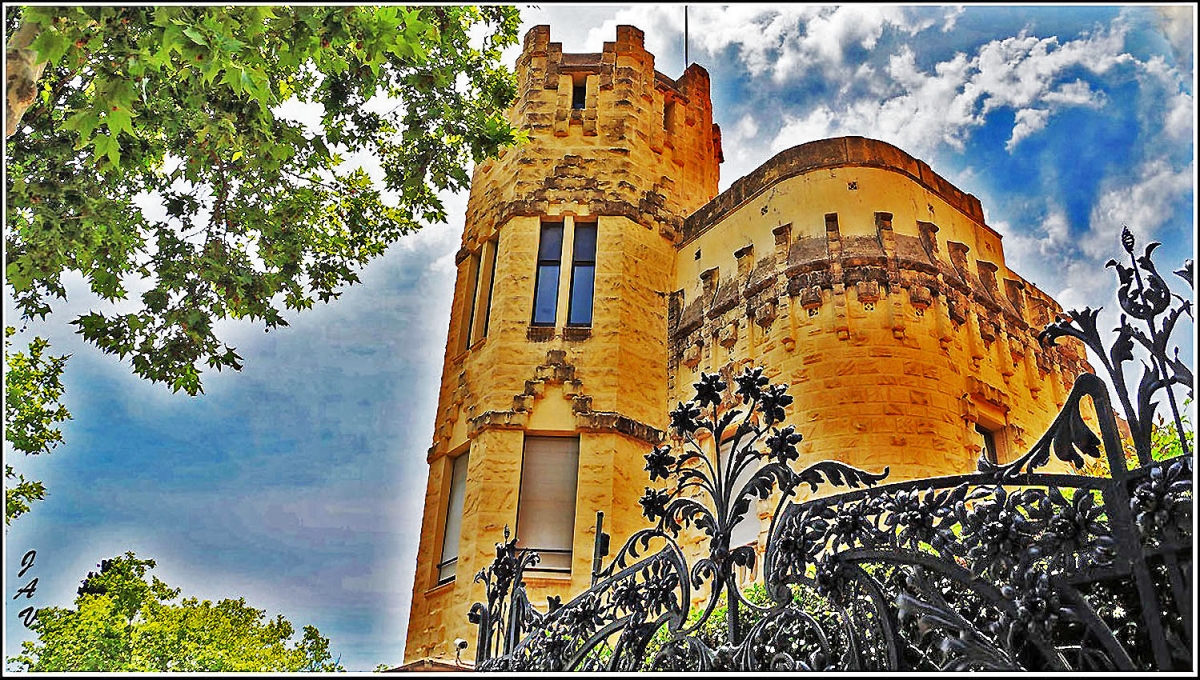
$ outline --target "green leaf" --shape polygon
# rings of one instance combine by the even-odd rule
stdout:
[[[191,39],[195,43],[202,46],[207,46],[208,42],[200,31],[193,27],[183,28],[182,33]]]
[[[106,122],[111,135],[115,137],[122,132],[134,136],[130,113],[126,109],[122,109],[118,107],[112,107],[115,108],[106,115]]]
[[[91,141],[93,132],[99,123],[99,117],[94,109],[89,108],[77,112],[69,117],[63,124],[64,129],[79,131],[80,141],[76,144],[75,149],[81,149]]]
[[[225,69],[222,82],[228,85],[237,94],[242,94],[245,88],[245,84],[249,79],[244,69],[238,65]]]
[[[71,44],[56,30],[48,27],[43,28],[30,47],[37,53],[39,60],[44,60],[52,64],[57,64]]]

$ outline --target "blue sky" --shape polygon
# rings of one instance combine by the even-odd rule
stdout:
[[[429,448],[466,196],[447,196],[450,221],[407,237],[362,272],[363,282],[329,305],[289,317],[290,327],[267,334],[250,324],[224,323],[221,336],[246,359],[241,373],[205,374],[205,395],[193,399],[135,379],[128,366],[82,342],[65,323],[78,313],[104,307],[72,276],[68,302],[21,335],[49,337],[54,353],[70,353],[64,401],[75,417],[64,428],[66,443],[48,456],[11,460],[26,477],[44,479],[50,496],[6,531],[5,590],[14,591],[21,554],[37,549],[35,606],[70,605],[80,579],[101,560],[130,550],[157,560],[159,577],[201,598],[244,597],[253,605],[321,629],[348,670],[364,670],[401,661]],[[833,135],[864,135],[897,144],[982,201],[988,223],[1003,235],[1008,264],[1069,308],[1089,305],[1115,309],[1115,279],[1102,263],[1116,255],[1120,226],[1127,223],[1141,241],[1162,240],[1156,262],[1167,271],[1195,253],[1194,10],[1190,7],[938,7],[766,5],[693,5],[688,9],[690,58],[711,72],[715,117],[723,132],[722,189],[784,148]],[[598,52],[620,22],[640,27],[662,73],[677,78],[683,68],[683,5],[543,6],[523,9],[524,28],[545,22],[565,52]],[[10,593],[5,598],[5,657],[15,653],[24,634]],[[1193,352],[1190,326],[1179,337],[1187,356]],[[5,316],[14,318],[6,288]]]

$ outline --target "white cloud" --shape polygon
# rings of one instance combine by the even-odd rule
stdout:
[[[828,106],[820,105],[811,110],[809,114],[802,118],[785,117],[784,124],[771,143],[770,148],[772,152],[777,152],[787,148],[808,142],[827,138],[833,136],[833,129],[841,123],[835,123],[835,114]]]
[[[757,122],[752,115],[747,114],[742,117],[734,127],[733,132],[736,139],[742,140],[753,139],[758,133],[759,127]]]
[[[1148,94],[1138,112],[1142,127],[1152,135],[1156,135],[1161,131],[1170,142],[1178,143],[1191,143],[1195,117],[1193,96],[1189,91],[1191,84],[1191,73],[1185,74],[1178,68],[1169,64],[1161,55],[1156,55],[1145,62],[1137,75],[1140,87]]]
[[[1132,181],[1123,178],[1109,181],[1091,211],[1089,219],[1089,230],[1080,241],[1083,252],[1091,258],[1102,258],[1111,252],[1123,225],[1127,225],[1142,244],[1155,238],[1155,231],[1173,214],[1172,207],[1192,191],[1194,176],[1194,162],[1179,171],[1164,159],[1158,158],[1144,163],[1131,175]]]
[[[886,28],[893,27],[911,35],[932,26],[934,20],[917,21],[903,7],[872,5],[846,5],[842,6],[737,4],[729,6],[688,5],[690,54],[694,62],[721,55],[727,49],[736,48],[743,66],[754,77],[769,76],[778,84],[818,68],[829,76],[849,76],[846,54],[851,49],[875,49]],[[677,36],[683,29],[684,7],[676,5],[638,5],[622,9],[611,19],[589,32],[589,41],[612,40],[616,24],[632,24],[646,31],[646,47],[664,63],[674,63],[674,54],[681,51]]]
[[[1195,36],[1194,30],[1196,11],[1194,5],[1180,5],[1178,6],[1164,6],[1155,8],[1159,18],[1159,26],[1170,43],[1178,61],[1190,70],[1194,58]]]
[[[1006,145],[1006,150],[1011,152],[1019,141],[1043,129],[1049,119],[1050,111],[1045,109],[1022,109],[1015,114],[1015,122],[1011,136]]]
[[[1106,100],[1104,93],[1092,90],[1089,84],[1079,79],[1046,93],[1042,97],[1042,101],[1066,105],[1086,106],[1096,108],[1102,107]]]
[[[802,117],[784,117],[784,124],[771,147],[778,149],[825,136],[859,134],[890,142],[920,156],[932,156],[942,144],[961,151],[971,132],[985,123],[989,113],[1005,108],[1015,109],[1014,123],[1007,146],[1011,152],[1018,142],[1044,129],[1055,113],[1068,106],[1102,107],[1106,102],[1105,96],[1079,77],[1062,83],[1063,75],[1083,69],[1099,75],[1119,64],[1133,61],[1133,57],[1123,52],[1124,25],[1117,21],[1113,28],[1060,44],[1056,37],[1039,38],[1024,34],[985,43],[972,55],[960,53],[933,66],[932,72],[919,68],[913,48],[903,46],[888,59],[886,68],[880,73],[859,68],[855,76],[876,80],[869,89],[883,93],[882,97],[864,98],[833,105],[820,104]]]
[[[973,112],[974,102],[959,92],[970,65],[965,55],[958,55],[952,60],[938,64],[934,77],[917,70],[914,53],[907,46],[889,60],[886,71],[892,82],[901,86],[899,94],[879,101],[860,99],[837,111],[825,104],[818,105],[802,118],[785,116],[783,125],[771,147],[777,150],[808,141],[839,135],[861,135],[887,141],[918,155],[928,155],[942,143],[962,149],[965,130],[982,124],[982,120]]]
[[[1040,223],[1013,228],[1008,222],[999,222],[991,225],[1003,235],[1006,263],[1011,269],[1036,278],[1042,278],[1054,272],[1047,269],[1047,263],[1062,261],[1073,246],[1070,234],[1070,221],[1061,206],[1051,204],[1045,216]]]
[[[1022,33],[1017,36],[987,43],[979,51],[974,63],[977,71],[970,82],[983,100],[984,113],[1002,106],[1021,108],[1046,100],[1046,96],[1053,91],[1056,79],[1067,69],[1083,67],[1096,74],[1103,74],[1117,64],[1133,61],[1133,56],[1123,52],[1124,32],[1123,25],[1117,22],[1112,30],[1060,44],[1057,37],[1039,39]]]
[[[943,24],[940,30],[944,33],[948,33],[954,29],[957,23],[958,18],[965,12],[965,7],[960,5],[955,7],[947,9],[943,20]]]
[[[1190,142],[1193,135],[1195,120],[1194,98],[1186,92],[1181,92],[1170,99],[1169,104],[1165,107],[1164,122],[1164,131],[1167,136],[1177,142]]]

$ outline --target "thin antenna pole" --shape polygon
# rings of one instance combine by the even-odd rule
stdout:
[[[684,48],[685,70],[690,64],[688,49],[688,6],[685,4],[684,29]]]

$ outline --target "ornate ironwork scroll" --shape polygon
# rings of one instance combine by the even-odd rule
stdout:
[[[1028,453],[1003,466],[980,458],[978,473],[878,485],[887,476],[827,460],[797,470],[799,432],[782,422],[791,399],[784,385],[771,385],[758,367],[730,379],[703,373],[693,398],[669,414],[679,450],[660,445],[645,456],[651,484],[639,501],[652,526],[633,534],[588,590],[565,604],[553,597],[543,614],[526,599],[521,572],[538,557],[517,549],[506,533],[494,563],[476,578],[487,585],[488,604],[476,603],[469,616],[479,627],[478,670],[995,670],[1191,670],[1193,459],[1187,423],[1174,389],[1192,390],[1192,372],[1167,345],[1181,315],[1191,316],[1191,302],[1171,292],[1150,261],[1155,243],[1134,259],[1134,239],[1126,229],[1121,240],[1135,267],[1117,264],[1123,316],[1107,351],[1098,328],[1098,310],[1071,311],[1042,332],[1043,343],[1068,335],[1080,339],[1102,359],[1128,423],[1136,466],[1130,468],[1106,386],[1095,374],[1080,375],[1055,422]],[[731,545],[733,529],[759,501],[774,504],[761,565],[753,545]],[[1051,455],[1081,469],[1087,457],[1105,457],[1111,473],[1101,476],[1047,472]],[[1135,395],[1130,395],[1123,375],[1137,348],[1147,355]],[[797,503],[795,491],[803,485],[852,487],[838,494]],[[1166,427],[1181,453],[1167,457],[1152,444]],[[691,563],[680,544],[687,533],[701,536],[701,554]],[[759,575],[751,591],[740,589],[737,570],[756,568]],[[1152,420],[1164,391],[1173,422]],[[1089,399],[1100,431],[1094,432],[1081,407]],[[716,443],[732,438],[728,460],[717,453]],[[1191,261],[1177,273],[1191,283]]]

